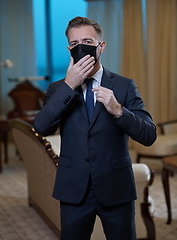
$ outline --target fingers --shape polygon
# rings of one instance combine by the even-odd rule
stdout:
[[[82,83],[85,78],[89,75],[94,68],[94,64],[95,62],[94,57],[90,57],[90,55],[86,55],[75,64],[74,65],[74,61],[72,57],[71,58],[67,73],[65,80],[66,83],[73,89],[74,89]]]
[[[96,97],[97,101],[98,101],[104,104],[105,107],[108,112],[113,115],[119,117],[122,115],[122,107],[117,100],[114,95],[113,91],[104,87],[100,86],[95,88],[91,91],[96,92]]]
[[[101,97],[101,96],[103,97],[106,96],[104,97],[108,96],[107,97],[113,94],[112,90],[109,89],[101,86],[99,86],[92,89],[93,92],[96,92],[96,96]]]
[[[97,101],[101,102],[105,104],[110,101],[110,99],[113,94],[112,90],[106,88],[101,86],[97,86],[99,87],[95,87],[95,88],[91,90],[96,93],[96,97]]]
[[[92,91],[95,92],[102,88],[102,86],[100,86],[93,88]]]
[[[70,57],[70,62],[68,67],[68,71],[74,64],[74,60],[73,57]]]
[[[90,57],[90,55],[86,55],[75,64],[76,71],[78,71],[78,74],[83,75],[85,80],[85,76],[86,74],[86,78],[87,77],[89,73],[93,70],[95,61],[94,58],[95,57]]]
[[[94,60],[94,57],[93,56],[92,57],[90,55],[87,55],[82,58],[76,63],[75,66],[82,66],[83,65],[83,66],[85,65],[91,61]],[[85,63],[85,64],[84,63]],[[84,64],[84,65],[83,64]]]
[[[113,91],[107,88],[100,86],[97,87],[91,90],[94,92],[96,92],[96,97],[97,101],[102,102],[105,106],[111,104],[111,103],[116,101]]]

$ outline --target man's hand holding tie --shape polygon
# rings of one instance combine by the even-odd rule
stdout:
[[[100,86],[99,86],[91,90],[94,92],[96,92],[96,100],[104,104],[105,107],[108,112],[118,118],[119,117],[122,115],[122,111],[123,111],[121,104],[119,103],[118,102],[114,95],[113,91],[107,88]]]

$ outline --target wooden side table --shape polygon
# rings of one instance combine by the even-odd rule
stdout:
[[[2,172],[2,158],[1,154],[2,156],[1,147],[1,142],[5,143],[4,144],[4,148],[5,162],[6,164],[8,161],[8,153],[7,148],[8,136],[9,128],[8,121],[6,120],[1,120],[0,118],[0,172]]]

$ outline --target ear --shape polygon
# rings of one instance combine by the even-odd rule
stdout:
[[[100,44],[100,53],[102,54],[104,51],[106,46],[106,42],[104,41],[103,40]]]

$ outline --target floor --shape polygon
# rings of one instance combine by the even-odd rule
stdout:
[[[13,144],[10,144],[9,150],[9,161],[8,165],[3,164],[3,171],[0,175],[0,240],[57,240],[57,237],[55,235],[48,227],[34,210],[33,208],[28,206],[27,195],[27,184],[26,173],[25,168],[22,161],[20,161],[16,154]],[[155,177],[153,185],[150,188],[150,196],[154,199],[155,205],[155,212],[154,219],[156,227],[156,240],[177,240],[177,175],[170,178],[170,182],[172,203],[172,213],[173,219],[171,225],[167,225],[166,222],[167,216],[166,207],[162,185],[161,180],[161,169],[162,165],[159,161],[149,160],[144,159],[143,162],[147,164],[150,168],[155,170]],[[131,152],[133,159],[135,153]]]

